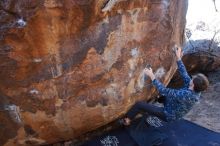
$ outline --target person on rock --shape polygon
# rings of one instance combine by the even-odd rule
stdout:
[[[162,120],[167,122],[172,121],[179,119],[180,119],[186,114],[187,114],[192,107],[200,98],[200,92],[206,90],[209,84],[209,82],[206,76],[200,73],[195,75],[190,78],[181,59],[182,55],[182,51],[180,47],[175,50],[176,59],[177,57],[177,62],[178,70],[184,82],[184,84],[182,88],[178,89],[166,88],[160,81],[156,79],[154,74],[152,68],[145,68],[144,71],[145,74],[150,77],[154,86],[159,92],[159,93],[165,97],[164,107],[158,107],[152,104],[147,103],[142,101],[138,102],[130,109],[126,115],[122,120],[124,125],[129,125],[132,119],[134,119],[137,114],[142,111],[146,112],[150,115],[152,115],[156,116]]]

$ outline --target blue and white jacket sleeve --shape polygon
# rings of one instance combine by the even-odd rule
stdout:
[[[176,89],[166,88],[161,82],[156,79],[155,78],[152,82],[155,87],[156,87],[160,94],[167,97],[167,98],[171,98],[179,100],[189,100],[190,97],[191,99],[191,93],[185,90],[180,90]]]
[[[189,86],[191,79],[189,76],[183,63],[182,60],[178,60],[177,62],[178,70],[180,74],[182,79],[183,79],[184,83],[184,87],[189,87]]]

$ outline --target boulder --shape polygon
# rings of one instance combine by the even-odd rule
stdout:
[[[151,64],[156,73],[156,76],[165,84],[167,84],[176,70],[175,59],[171,48],[176,44],[182,44],[184,40],[185,17],[187,8],[187,0],[76,0],[9,0],[0,2],[0,65],[1,69],[0,76],[0,145],[6,146],[21,145],[36,145],[52,143],[78,137],[88,132],[106,124],[116,119],[125,113],[138,100],[149,100],[156,90],[151,86],[149,79],[143,77],[143,70],[147,64]]]

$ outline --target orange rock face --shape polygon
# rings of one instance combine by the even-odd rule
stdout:
[[[146,64],[151,64],[156,73],[157,77],[166,84],[171,78],[176,68],[174,58],[171,49],[174,44],[182,44],[185,24],[185,17],[187,6],[187,0],[65,0],[21,0],[17,1],[13,0],[1,1],[0,16],[0,65],[1,69],[0,76],[0,145],[10,146],[17,145],[30,145],[51,143],[77,137],[89,131],[93,130],[114,120],[125,113],[137,100],[148,100],[155,91],[148,81],[144,83],[143,70]]]

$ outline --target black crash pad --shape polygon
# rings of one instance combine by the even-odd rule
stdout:
[[[134,122],[128,127],[123,127],[116,130],[111,131],[102,135],[102,136],[95,138],[83,144],[82,146],[150,146],[154,144],[162,146],[220,146],[220,133],[215,132],[193,123],[186,120],[180,120],[173,122],[167,123],[163,123],[163,126],[157,128],[150,126],[146,124],[145,119],[142,118]]]

